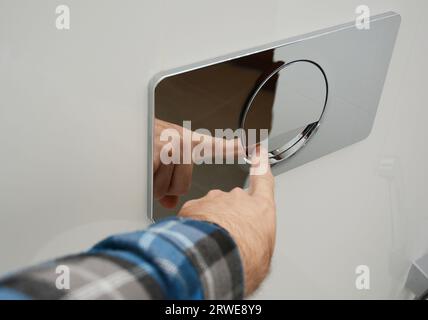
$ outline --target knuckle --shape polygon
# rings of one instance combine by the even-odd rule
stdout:
[[[190,200],[186,202],[182,205],[182,206],[181,210],[190,208],[190,207],[194,206],[197,202],[197,200]]]
[[[245,193],[245,192],[242,188],[238,187],[236,187],[232,189],[231,192],[232,193],[237,195],[241,195]]]
[[[222,194],[224,192],[218,189],[212,189],[214,190],[210,190],[207,194],[208,197],[218,196]]]

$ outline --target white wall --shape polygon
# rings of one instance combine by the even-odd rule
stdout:
[[[328,0],[210,1],[192,0],[172,1],[107,0],[87,1],[83,0],[63,1],[0,0],[0,273],[60,254],[82,250],[110,233],[140,228],[145,225],[146,189],[146,158],[147,87],[149,79],[159,71],[350,21],[355,18],[355,8],[362,3],[357,0]],[[256,297],[263,298],[394,298],[407,296],[403,283],[410,261],[428,251],[428,205],[425,199],[428,178],[425,121],[428,117],[426,81],[428,49],[425,32],[428,22],[424,17],[428,4],[425,0],[365,0],[374,14],[392,10],[402,14],[402,25],[373,132],[367,140],[277,177],[278,211],[278,242],[271,275]],[[55,6],[68,3],[71,9],[71,30],[61,32],[55,29]],[[355,267],[362,263],[371,267],[371,291],[355,290]],[[386,164],[394,162],[392,170]]]

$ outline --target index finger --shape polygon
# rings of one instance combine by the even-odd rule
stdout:
[[[262,196],[273,201],[274,201],[274,178],[271,171],[268,159],[268,154],[266,150],[261,147],[257,147],[256,152],[258,152],[257,161],[253,161],[254,157],[254,154],[252,160],[252,166],[250,172],[250,182],[249,195],[255,195]]]
[[[202,161],[206,159],[211,160],[215,160],[219,159],[222,161],[227,158],[232,159],[236,157],[243,157],[245,153],[239,138],[228,139],[221,137],[212,136],[208,134],[204,134],[197,132],[193,132],[193,140],[194,144],[193,147],[195,149],[197,145],[199,150],[204,150],[204,154],[202,157],[198,154],[196,154],[198,160]],[[211,152],[205,153],[206,148]]]

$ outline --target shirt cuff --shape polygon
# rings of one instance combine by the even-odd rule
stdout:
[[[90,251],[108,251],[123,250],[132,251],[135,255],[143,256],[145,261],[155,268],[157,281],[165,295],[165,299],[242,299],[244,291],[244,280],[243,269],[238,249],[234,241],[227,231],[215,224],[189,219],[175,217],[162,220],[152,225],[144,231],[138,233],[138,242],[129,234],[110,237],[96,246]]]

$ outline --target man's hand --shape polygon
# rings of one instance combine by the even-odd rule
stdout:
[[[180,148],[179,152],[182,153],[184,146],[183,134],[186,129],[180,126],[161,120],[155,119],[154,138],[153,172],[154,176],[154,187],[153,185],[154,198],[158,200],[165,208],[174,208],[178,202],[179,196],[186,194],[190,189],[192,178],[193,164],[164,164],[161,162],[160,155],[162,149],[167,142],[162,142],[160,138],[163,131],[169,129],[175,130],[179,134],[180,140],[180,144],[176,147]],[[194,147],[191,145],[186,147]]]
[[[238,139],[234,139],[233,143],[226,143],[226,140],[201,134],[171,123],[159,119],[155,119],[154,134],[153,140],[154,144],[153,166],[154,182],[153,191],[155,200],[159,200],[160,204],[167,208],[175,208],[178,202],[179,196],[186,194],[190,189],[192,180],[193,164],[193,151],[194,147],[201,144],[212,150],[206,157],[211,158],[215,158],[217,150],[215,146],[221,146],[221,153],[223,157],[229,154],[242,157],[245,153]],[[164,130],[173,130],[178,137],[179,144],[172,146],[175,148],[174,152],[180,153],[180,163],[163,164],[161,160],[161,152],[163,148],[170,141],[161,141],[161,135]],[[192,155],[191,163],[183,164],[183,153],[189,151]],[[192,138],[190,141],[183,138],[185,135]],[[198,160],[202,160],[199,155],[197,155]]]
[[[264,163],[266,167],[263,174],[259,175],[254,174],[250,175],[250,187],[247,192],[240,188],[236,188],[229,192],[225,192],[218,190],[212,190],[204,197],[196,200],[192,200],[185,203],[178,215],[184,217],[215,223],[227,230],[234,239],[238,246],[243,262],[245,282],[245,292],[247,296],[254,292],[268,273],[275,243],[276,223],[274,193],[274,178],[266,161],[254,161],[252,170]],[[263,160],[267,159],[266,151],[261,150],[259,159]]]

